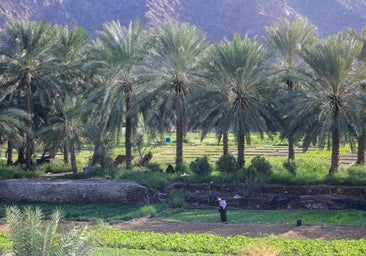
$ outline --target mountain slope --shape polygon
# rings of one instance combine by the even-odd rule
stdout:
[[[337,32],[346,30],[350,27],[359,30],[366,25],[366,0],[254,0],[180,0],[182,9],[178,10],[180,21],[185,21],[198,26],[206,33],[209,40],[219,41],[224,37],[232,38],[234,33],[245,35],[261,37],[265,32],[266,27],[271,25],[280,17],[306,17],[317,27],[319,36],[326,36]],[[0,4],[0,28],[6,21],[16,19],[42,20],[71,26],[80,25],[92,33],[101,29],[104,22],[115,20],[120,20],[121,24],[127,25],[130,20],[137,19],[145,23],[149,22],[145,16],[147,9],[145,0],[30,0],[2,0]]]

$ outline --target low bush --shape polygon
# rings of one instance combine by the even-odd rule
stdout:
[[[163,172],[163,171],[159,163],[155,162],[151,162],[146,164],[146,168],[150,171],[155,172]]]
[[[36,169],[35,171],[30,171],[26,170],[21,166],[0,166],[0,180],[9,179],[14,179],[33,178],[38,177],[44,174],[44,171]]]
[[[240,168],[239,163],[238,165],[237,161],[234,156],[230,155],[222,155],[218,160],[216,163],[217,170],[222,173],[236,173]]]
[[[247,177],[249,179],[255,179],[257,178],[265,180],[272,174],[272,167],[269,161],[268,161],[263,157],[259,156],[255,156],[257,157],[252,158],[251,162],[249,166],[246,171]]]
[[[212,171],[212,167],[209,162],[207,156],[202,157],[198,158],[191,162],[189,166],[192,172],[198,176],[204,176],[202,177],[208,176],[210,175]]]
[[[190,171],[189,166],[185,163],[181,163],[175,166],[177,167],[175,168],[176,172],[183,173],[190,173]]]
[[[155,189],[159,191],[163,192],[166,186],[169,182],[178,178],[178,175],[174,174],[172,174],[168,175],[163,172],[153,172],[145,171],[129,170],[125,170],[119,178],[122,179],[134,181],[144,186]]]
[[[288,159],[287,161],[283,162],[283,166],[291,175],[296,176],[296,172],[297,166],[296,162],[294,160],[290,160]]]
[[[177,191],[169,194],[169,201],[172,208],[184,208],[186,207],[186,203],[184,191]]]

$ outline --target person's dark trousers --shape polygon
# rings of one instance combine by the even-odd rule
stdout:
[[[221,222],[227,222],[227,220],[226,207],[225,209],[222,207],[220,207],[219,210],[220,214]]]

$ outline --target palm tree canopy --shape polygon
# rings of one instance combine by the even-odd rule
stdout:
[[[179,26],[173,24],[169,24],[158,29],[152,33],[149,50],[149,58],[147,61],[146,70],[148,74],[146,78],[147,82],[144,87],[140,96],[137,100],[141,102],[140,107],[147,122],[147,127],[154,133],[157,129],[161,132],[170,131],[178,112],[185,108],[186,95],[193,91],[195,87],[201,83],[201,65],[209,45],[205,43],[205,35],[194,26],[185,23]]]
[[[305,137],[304,146],[308,146],[317,139],[321,145],[326,137],[328,139],[330,129],[335,125],[341,130],[341,134],[345,135],[345,132],[350,130],[350,126],[355,127],[357,115],[357,111],[360,107],[359,97],[356,98],[358,83],[354,83],[353,65],[362,49],[362,43],[348,35],[342,33],[329,37],[324,42],[320,42],[303,52],[302,56],[311,69],[306,82],[312,87],[307,90],[293,94],[296,99],[287,107],[292,120],[288,131],[300,138],[305,133]],[[337,112],[337,122],[334,124],[334,116]]]
[[[149,69],[153,75],[157,76],[161,83],[172,87],[175,95],[176,91],[180,95],[186,95],[192,88],[194,81],[194,79],[199,77],[199,66],[205,50],[207,46],[205,43],[205,34],[201,33],[196,27],[183,23],[180,27],[170,24],[158,30],[153,36],[150,51],[151,60],[149,64]]]
[[[266,80],[268,76],[266,65],[270,55],[266,48],[255,40],[246,38],[241,39],[239,35],[235,35],[232,42],[226,40],[222,43],[213,49],[211,63],[209,67],[210,80],[214,86],[218,86],[217,92],[226,96],[221,97],[220,108],[225,110],[227,116],[224,120],[232,120],[235,129],[240,130],[245,133],[253,131],[264,132],[274,130],[278,123],[271,113],[268,102],[264,96],[265,87],[267,84]]]
[[[5,57],[1,59],[0,66],[0,71],[4,76],[6,83],[3,84],[3,92],[8,94],[15,90],[21,90],[27,83],[31,84],[35,94],[43,106],[49,104],[56,96],[61,97],[65,92],[60,84],[56,75],[55,64],[55,58],[51,53],[54,45],[58,38],[56,26],[44,22],[26,21],[15,22],[8,23],[2,37],[2,44],[0,49],[0,53]]]
[[[304,19],[296,18],[291,24],[289,20],[282,18],[276,23],[272,26],[267,29],[267,33],[266,40],[277,53],[278,57],[278,63],[281,67],[290,68],[296,68],[299,64],[299,60],[298,56],[300,52],[308,47],[313,44],[316,40],[315,36],[316,27]]]
[[[108,120],[108,127],[117,135],[122,127],[123,119],[128,110],[126,104],[127,97],[131,97],[133,90],[139,82],[139,77],[140,73],[139,68],[143,59],[143,52],[145,45],[145,32],[139,22],[130,22],[129,27],[122,27],[118,21],[114,21],[104,24],[104,30],[99,32],[92,51],[92,59],[87,65],[91,73],[93,73],[93,84],[98,85],[90,93],[89,98],[91,101],[98,104],[94,118]]]

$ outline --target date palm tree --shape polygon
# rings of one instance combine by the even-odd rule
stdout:
[[[222,139],[223,145],[223,155],[229,155],[229,145],[228,136],[231,125],[230,117],[226,114],[230,111],[229,101],[226,105],[221,103],[226,101],[226,95],[222,93],[221,87],[217,86],[212,86],[216,81],[214,76],[208,75],[207,79],[208,85],[199,87],[188,99],[188,112],[190,117],[188,125],[189,129],[201,131],[201,141],[205,138],[207,134],[214,130],[219,143]]]
[[[199,83],[200,78],[201,62],[206,52],[207,45],[205,42],[205,35],[195,27],[188,24],[183,24],[179,26],[173,24],[169,24],[155,31],[152,35],[151,40],[151,47],[149,53],[150,58],[147,67],[149,86],[144,88],[144,97],[145,106],[150,106],[150,109],[142,107],[146,119],[151,128],[154,124],[159,123],[160,132],[166,132],[175,126],[176,140],[176,163],[178,167],[183,161],[183,141],[186,130],[186,98],[194,89]]]
[[[17,145],[17,144],[21,145],[24,141],[24,135],[30,132],[26,124],[31,120],[30,115],[26,112],[24,110],[12,107],[7,107],[6,104],[0,103],[0,139],[8,142],[7,157],[7,165],[12,165],[13,163],[12,153],[13,147]]]
[[[125,122],[125,140],[126,162],[126,167],[130,169],[132,158],[132,140],[134,125],[136,117],[131,110],[131,99],[135,93],[135,88],[139,81],[139,68],[142,64],[143,58],[142,52],[145,46],[145,31],[139,22],[130,22],[128,27],[121,26],[119,22],[114,21],[104,24],[104,31],[99,31],[94,50],[95,58],[90,64],[96,64],[100,67],[98,69],[102,76],[106,75],[112,79],[105,79],[107,83],[101,84],[101,87],[97,88],[98,94],[93,93],[94,100],[98,97],[107,99],[100,102],[98,113],[104,113],[104,118],[109,120],[107,129],[113,130],[112,133],[118,135],[122,127],[123,117]],[[110,113],[108,118],[105,113]]]
[[[301,137],[305,134],[304,141],[304,145],[307,146],[316,140],[322,146],[327,138],[330,138],[331,151],[331,163],[329,171],[329,175],[333,175],[337,172],[339,167],[340,147],[342,135],[345,138],[350,129],[355,127],[357,123],[357,111],[361,103],[356,95],[358,84],[352,82],[352,68],[362,48],[362,43],[347,34],[342,33],[332,36],[321,42],[317,43],[309,49],[302,52],[302,57],[310,68],[306,82],[311,88],[296,95],[293,103],[288,106],[291,122],[288,129],[294,137]]]
[[[84,64],[89,36],[82,28],[76,27],[70,30],[66,27],[59,26],[57,29],[59,40],[57,41],[52,49],[52,55],[55,59],[55,70],[57,70],[55,74],[63,88],[64,92],[64,96],[53,99],[54,103],[44,119],[43,118],[44,123],[41,128],[41,130],[47,130],[48,125],[54,126],[54,119],[63,119],[65,116],[64,110],[67,105],[66,100],[81,93],[86,88],[86,84],[83,78],[84,76],[82,69],[82,65]],[[39,136],[42,134],[36,133],[37,138],[42,141],[47,145],[52,145],[50,150],[56,151],[59,147],[63,147],[64,159],[65,164],[69,162],[69,149],[67,145],[69,144],[65,139],[69,138],[61,133],[50,135],[47,131],[46,136]],[[52,123],[48,121],[53,120]]]
[[[66,150],[70,153],[70,159],[71,169],[74,174],[78,172],[76,160],[76,151],[81,148],[82,141],[86,142],[85,141],[86,135],[85,127],[83,121],[81,117],[84,110],[85,103],[85,99],[82,97],[72,97],[71,96],[63,100],[63,105],[58,108],[60,113],[49,118],[47,125],[38,132],[38,136],[41,138],[51,138],[59,144],[65,145]]]
[[[245,146],[245,140],[250,144],[250,135],[253,131],[258,132],[262,135],[266,132],[270,133],[279,127],[279,122],[274,116],[268,100],[265,96],[268,73],[267,61],[269,60],[270,55],[266,48],[254,39],[242,38],[238,35],[234,35],[233,41],[224,40],[221,44],[215,46],[210,53],[210,64],[208,67],[208,80],[211,85],[206,87],[206,91],[202,95],[208,95],[202,102],[207,102],[210,98],[214,99],[214,104],[210,105],[210,110],[203,104],[199,110],[202,114],[200,118],[205,119],[212,120],[212,124],[218,124],[224,132],[228,131],[229,127],[233,129],[236,137],[237,147],[238,162],[241,167],[245,164],[244,154]]]
[[[2,92],[6,93],[10,93],[17,90],[22,92],[24,96],[24,108],[34,119],[34,109],[33,104],[34,98],[36,95],[42,105],[50,102],[57,95],[61,96],[64,92],[55,79],[54,60],[50,53],[57,37],[56,31],[54,26],[48,23],[28,21],[21,21],[7,24],[2,35],[2,42],[0,52],[2,56],[0,63],[0,72],[5,78],[6,83],[1,84]],[[34,133],[28,133],[26,137],[26,166],[28,170],[31,166],[34,137]],[[33,123],[29,121],[28,126],[32,127]]]
[[[366,33],[366,29],[364,29],[359,33],[353,30],[350,30],[350,34],[363,43],[362,51],[358,57],[358,61],[355,66],[356,74],[356,78],[360,86],[359,90],[359,95],[365,99],[366,87]],[[365,164],[366,136],[366,118],[364,114],[366,107],[366,102],[364,102],[360,108],[359,129],[359,134],[356,135],[357,139],[357,157],[356,164]]]
[[[267,41],[275,52],[276,61],[275,66],[278,70],[275,79],[286,86],[287,91],[295,90],[302,85],[297,77],[300,70],[303,70],[304,63],[299,55],[302,50],[307,48],[315,42],[315,26],[311,24],[306,20],[300,18],[291,23],[286,19],[283,18],[267,29],[266,41]],[[288,137],[288,160],[295,160],[295,139],[291,137]],[[285,129],[289,126],[285,124],[290,121],[285,118],[283,128]],[[286,101],[291,100],[286,94]],[[285,112],[282,116],[286,116]]]
[[[44,220],[44,215],[41,209],[39,208],[32,209],[31,207],[26,207],[22,210],[15,206],[6,208],[6,220],[9,225],[10,232],[10,236],[14,245],[14,251],[11,255],[30,255],[28,256],[45,255],[53,256],[60,255],[68,256],[77,255],[93,255],[94,247],[91,241],[91,238],[87,231],[87,226],[81,227],[76,226],[68,229],[60,228],[60,223],[62,215],[61,211],[58,209],[54,210],[50,215],[48,220]]]

